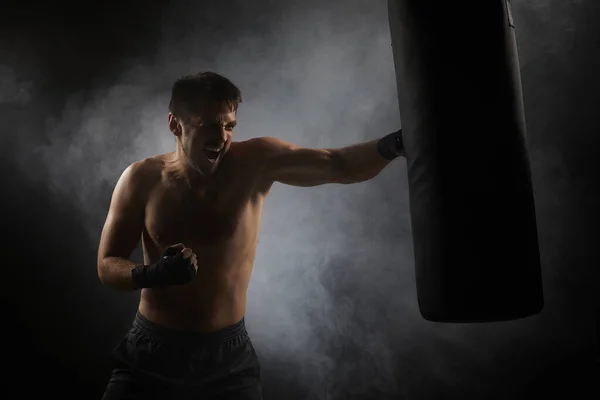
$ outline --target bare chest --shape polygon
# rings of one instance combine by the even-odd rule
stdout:
[[[146,217],[146,228],[149,235],[157,244],[168,245],[178,242],[188,242],[201,243],[206,246],[214,245],[226,242],[232,238],[241,225],[239,218],[243,213],[247,203],[242,202],[224,207],[220,207],[207,201],[199,201],[183,200],[168,194],[162,194],[156,198],[148,205]]]
[[[239,182],[236,185],[217,187],[204,193],[193,193],[182,191],[175,187],[162,188],[153,195],[146,208],[146,225],[144,241],[145,252],[148,258],[156,259],[165,247],[178,243],[182,243],[193,250],[199,258],[218,264],[229,262],[244,262],[240,257],[249,252],[256,246],[262,206],[262,199],[254,193],[251,187]]]

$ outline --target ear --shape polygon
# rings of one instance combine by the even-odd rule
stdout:
[[[168,125],[170,130],[176,137],[180,137],[182,134],[182,127],[180,122],[176,116],[170,112],[169,111],[168,118]]]

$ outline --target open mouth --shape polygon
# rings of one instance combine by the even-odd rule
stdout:
[[[221,154],[222,148],[205,148],[204,151],[205,156],[209,161],[213,162],[217,160]]]

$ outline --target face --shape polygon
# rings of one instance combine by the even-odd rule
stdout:
[[[236,126],[236,113],[225,104],[208,104],[201,107],[193,114],[182,120],[169,113],[169,128],[178,139],[178,146],[181,146],[182,154],[189,166],[203,174],[209,174],[215,171],[231,144],[234,127]]]

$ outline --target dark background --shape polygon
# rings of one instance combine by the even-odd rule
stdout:
[[[377,137],[399,126],[385,2],[377,0],[319,1],[129,1],[48,2],[44,4],[4,1],[0,16],[0,111],[3,232],[2,293],[8,310],[4,320],[5,390],[99,399],[109,376],[108,354],[130,326],[138,294],[114,292],[100,285],[96,275],[97,242],[113,186],[123,168],[134,160],[174,148],[166,127],[167,95],[173,80],[185,73],[211,69],[229,76],[244,92],[239,131],[242,138],[262,134],[277,135],[305,146],[343,145]],[[584,390],[598,387],[598,221],[600,65],[600,3],[595,0],[514,2],[544,277],[546,304],[543,313],[523,320],[488,324],[433,324],[421,319],[417,310],[404,164],[396,163],[373,181],[346,188],[276,188],[267,203],[248,303],[248,327],[262,360],[265,398],[310,399],[408,399],[485,398],[511,399],[560,394],[580,398]]]

